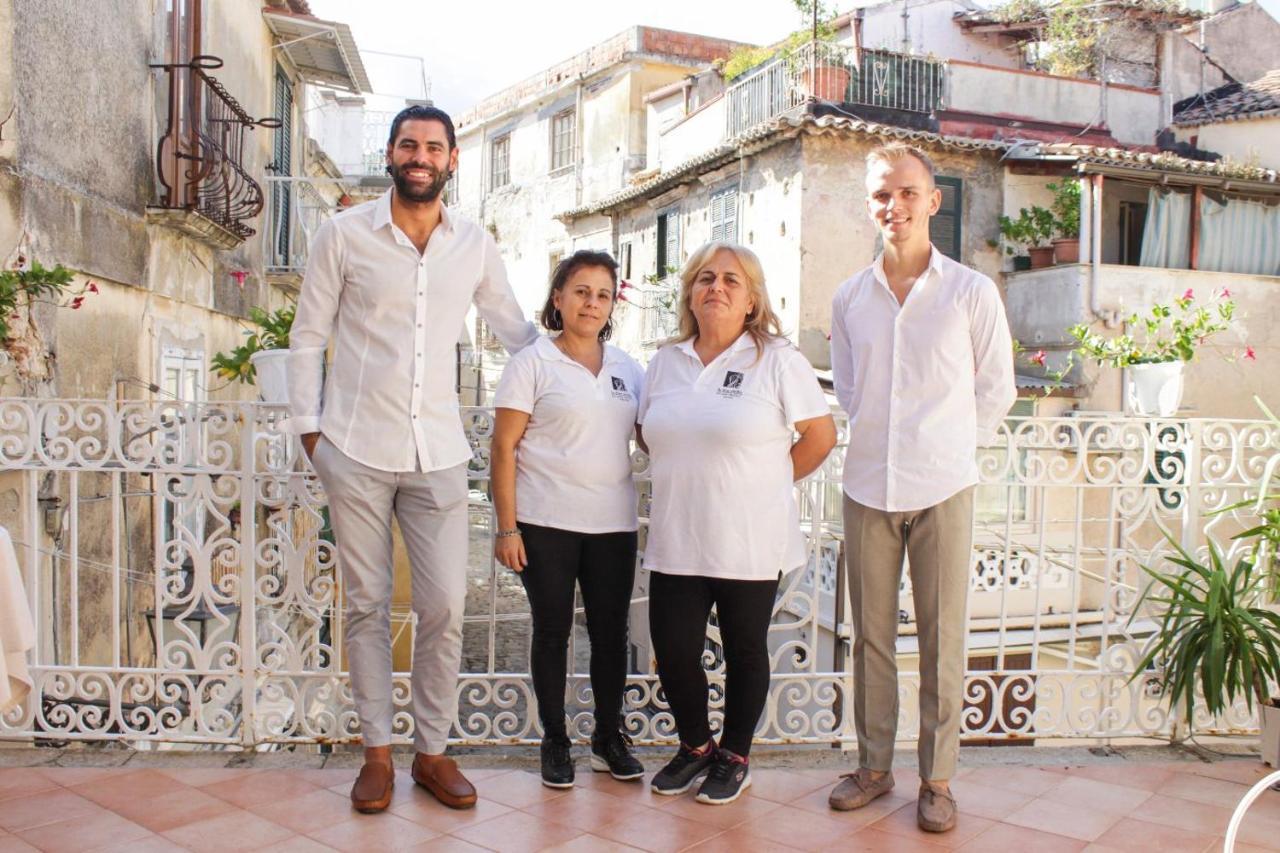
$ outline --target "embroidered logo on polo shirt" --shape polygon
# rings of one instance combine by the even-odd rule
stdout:
[[[741,389],[744,377],[743,372],[733,371],[726,371],[722,386],[717,390],[717,394],[722,397],[731,398],[741,397],[743,393]]]
[[[612,395],[615,399],[626,402],[630,402],[633,398],[627,389],[623,379],[616,376],[611,376],[612,386]]]

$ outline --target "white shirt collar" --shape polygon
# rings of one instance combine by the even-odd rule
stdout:
[[[925,271],[917,281],[924,280],[931,272],[941,277],[943,273],[942,261],[945,256],[931,244],[929,261]],[[872,272],[875,279],[887,288],[888,286],[887,277],[884,271],[884,256],[883,252],[875,258],[872,267]]]
[[[394,188],[389,188],[376,200],[373,212],[372,227],[375,231],[392,224],[391,209],[391,201]],[[452,233],[454,229],[454,217],[449,211],[447,205],[441,203],[441,218],[440,227],[447,233]]]
[[[559,361],[572,364],[578,364],[574,360],[565,354],[554,342],[560,333],[545,335],[540,335],[535,344],[535,352],[541,359],[551,361]],[[603,343],[603,364],[615,364],[622,360],[620,352],[606,343]]]
[[[748,331],[744,330],[734,342],[724,352],[735,352],[754,345],[754,339]],[[676,343],[675,347],[701,363],[701,359],[693,346],[697,336]]]

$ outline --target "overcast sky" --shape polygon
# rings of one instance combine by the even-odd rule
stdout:
[[[377,93],[421,98],[423,65],[435,103],[453,114],[461,112],[483,98],[638,23],[653,26],[755,43],[775,42],[802,24],[790,0],[648,0],[644,3],[614,2],[610,0],[310,0],[315,15],[350,25]],[[843,12],[869,0],[836,0],[833,6]],[[421,56],[422,62],[377,55],[374,51]],[[1259,0],[1274,15],[1280,18],[1280,0]]]

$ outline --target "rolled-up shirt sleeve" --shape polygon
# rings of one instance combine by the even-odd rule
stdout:
[[[537,339],[537,330],[533,323],[525,318],[508,279],[506,271],[492,236],[485,234],[484,247],[480,280],[474,296],[474,302],[480,314],[508,351],[513,354],[532,344]]]
[[[1004,307],[997,286],[988,278],[982,276],[976,290],[971,322],[971,331],[975,372],[976,421],[978,446],[985,446],[993,441],[1000,426],[1016,399],[1016,391],[1012,339]]]
[[[327,221],[318,230],[309,248],[308,259],[294,321],[290,333],[290,350],[287,362],[288,393],[291,412],[289,431],[299,435],[318,432],[323,404],[323,389],[325,352],[335,324],[343,282],[341,235],[331,220]]]

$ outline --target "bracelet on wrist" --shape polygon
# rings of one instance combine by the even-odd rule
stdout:
[[[521,531],[517,528],[513,528],[506,530],[500,530],[495,533],[495,538],[506,538],[521,535]]]

